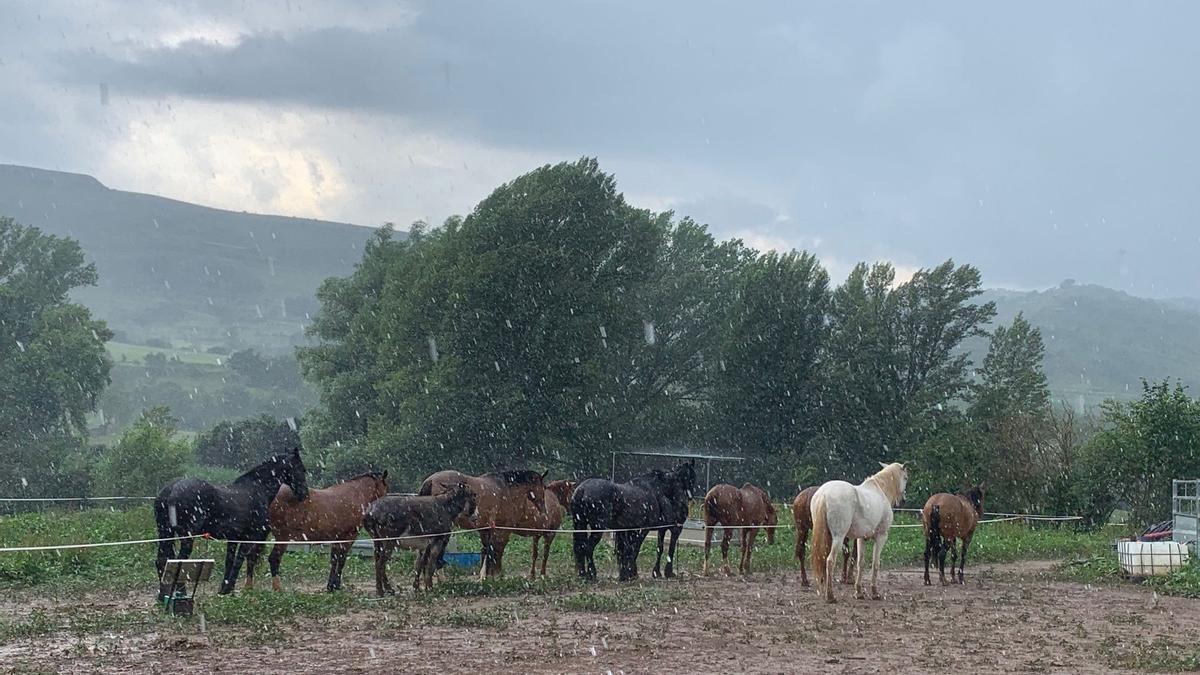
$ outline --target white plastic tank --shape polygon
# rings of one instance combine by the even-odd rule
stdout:
[[[1122,541],[1117,544],[1118,561],[1122,569],[1132,576],[1150,576],[1166,574],[1186,566],[1190,553],[1187,546],[1174,541],[1143,542],[1135,541]]]

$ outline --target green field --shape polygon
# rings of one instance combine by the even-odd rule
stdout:
[[[182,363],[217,366],[221,366],[225,357],[190,349],[153,347],[117,342],[108,342],[105,347],[116,363],[142,363],[147,355],[157,353],[163,354],[168,360],[175,359]]]

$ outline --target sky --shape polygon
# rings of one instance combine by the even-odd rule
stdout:
[[[979,266],[988,286],[1041,289],[1069,278],[1154,297],[1200,296],[1200,231],[1193,194],[1200,183],[1200,41],[1194,39],[1200,6],[1193,2],[825,3],[602,2],[286,2],[47,1],[6,3],[0,27],[0,162],[91,174],[109,186],[231,209],[321,218],[374,226],[465,214],[494,187],[540,165],[594,155],[634,205],[694,217],[722,238],[739,237],[759,249],[812,250],[838,280],[858,261],[890,260],[905,275],[949,258]]]

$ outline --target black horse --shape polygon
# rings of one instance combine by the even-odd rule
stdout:
[[[287,484],[301,501],[307,497],[306,471],[297,445],[292,450],[276,455],[245,473],[228,486],[217,486],[201,480],[186,478],[175,481],[161,490],[154,504],[158,538],[189,537],[180,541],[179,557],[185,559],[189,557],[194,541],[191,536],[205,534],[217,539],[253,541],[264,541],[268,533],[268,507],[282,484]],[[260,547],[256,545],[228,543],[227,547],[224,576],[219,593],[227,594],[233,591],[244,558],[250,571],[255,565]],[[175,556],[174,541],[169,539],[159,543],[156,565],[160,579],[167,560]],[[173,591],[160,586],[160,598]]]
[[[674,576],[673,564],[678,538],[688,515],[688,505],[691,491],[696,482],[694,460],[678,465],[670,471],[653,470],[622,484],[599,478],[585,480],[576,487],[571,500],[571,510],[574,526],[573,549],[578,575],[589,580],[597,579],[593,552],[603,535],[589,530],[631,529],[614,533],[619,569],[619,580],[634,580],[637,576],[637,557],[649,531],[658,529],[658,552],[653,572],[653,577],[659,577],[665,536],[669,530],[672,536],[664,575],[669,578]]]

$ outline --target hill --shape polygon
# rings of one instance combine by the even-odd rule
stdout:
[[[982,298],[997,303],[997,322],[1008,323],[1019,312],[1041,329],[1046,348],[1045,369],[1054,396],[1076,405],[1098,403],[1105,398],[1130,399],[1140,395],[1140,379],[1177,378],[1190,387],[1193,395],[1200,394],[1200,311],[1191,308],[1200,306],[1196,300],[1155,300],[1131,296],[1126,293],[1098,286],[1067,283],[1044,291],[1024,292],[991,289]],[[987,348],[982,341],[971,344],[978,364]]]
[[[99,270],[99,285],[76,295],[127,341],[139,343],[154,339],[203,349],[218,345],[233,348],[250,347],[276,353],[299,341],[306,315],[316,311],[315,289],[325,277],[350,274],[372,230],[344,223],[226,211],[155,196],[110,189],[90,176],[0,164],[0,213],[53,234],[76,238]]]

